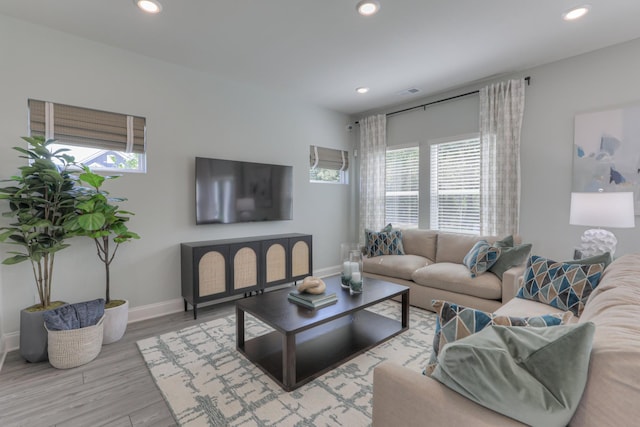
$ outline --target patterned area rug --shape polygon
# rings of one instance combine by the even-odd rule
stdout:
[[[371,425],[373,368],[387,359],[411,369],[420,375],[430,355],[435,325],[435,314],[411,306],[410,311],[410,329],[386,342],[362,354],[290,393],[284,392],[279,386],[235,349],[235,315],[207,322],[174,332],[139,341],[138,346],[155,381],[169,405],[178,424],[184,426],[366,426]],[[246,339],[272,331],[247,313],[246,318]],[[371,310],[388,317],[398,319],[400,315],[400,303],[388,301],[375,306]]]

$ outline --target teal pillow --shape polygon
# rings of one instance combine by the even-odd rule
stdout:
[[[550,314],[532,317],[514,317],[498,315],[440,300],[433,300],[432,305],[437,314],[435,331],[431,355],[423,374],[430,375],[437,365],[439,352],[443,349],[445,345],[473,334],[491,325],[537,327],[556,326],[564,323],[572,317],[572,313],[558,314]]]
[[[496,262],[488,269],[502,280],[504,272],[511,268],[526,263],[532,248],[532,244],[523,244],[518,246],[508,247],[502,247],[500,256]]]
[[[486,240],[479,240],[472,248],[463,259],[463,264],[469,269],[472,278],[473,278],[487,271],[492,266],[493,266],[500,256],[502,249],[489,245]]]
[[[580,316],[590,295],[599,283],[604,267],[604,263],[592,264],[572,264],[564,262],[558,262],[534,255],[529,258],[524,276],[524,283],[516,296],[520,298],[536,301],[567,311],[573,312],[576,316]]]
[[[576,260],[565,261],[565,263],[570,264],[580,264],[584,265],[589,264],[596,264],[603,263],[605,269],[612,262],[612,258],[610,252],[605,252],[605,253],[589,257]]]
[[[493,246],[501,248],[513,247],[514,245],[514,240],[513,235],[509,235],[504,238],[493,243]]]
[[[405,255],[402,242],[402,232],[399,230],[394,230],[387,232],[377,232],[370,230],[365,230],[367,254],[368,257],[372,257],[384,255]]]
[[[581,399],[587,380],[590,355],[595,327],[592,322],[549,328],[525,328],[494,326],[483,330],[469,337],[450,344],[443,349],[432,377],[456,392],[481,405],[526,424],[538,426],[566,426],[571,419]]]

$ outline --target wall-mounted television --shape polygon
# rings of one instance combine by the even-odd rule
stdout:
[[[229,160],[196,157],[196,224],[229,223],[282,220],[292,220],[292,166],[257,163]]]

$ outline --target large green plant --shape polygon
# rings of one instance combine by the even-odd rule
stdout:
[[[23,157],[29,160],[29,164],[19,168],[21,174],[2,181],[14,181],[15,185],[0,188],[0,199],[8,200],[10,210],[2,215],[13,220],[9,226],[0,227],[0,241],[23,247],[21,251],[9,251],[10,256],[2,264],[11,265],[30,260],[35,280],[41,307],[45,309],[51,305],[51,294],[55,254],[69,245],[63,242],[70,236],[64,226],[65,221],[74,214],[74,187],[75,179],[70,168],[75,158],[65,154],[66,148],[52,152],[49,147],[55,140],[46,140],[42,137],[22,137],[30,144],[29,148],[14,147]]]
[[[114,203],[126,201],[126,199],[110,197],[108,192],[101,189],[105,180],[117,178],[119,176],[103,176],[93,173],[89,167],[82,165],[83,172],[79,176],[79,181],[83,182],[90,187],[79,187],[75,205],[76,215],[69,218],[65,223],[66,229],[74,235],[87,236],[94,240],[99,258],[103,263],[105,268],[106,300],[107,305],[111,302],[110,295],[110,266],[116,254],[120,244],[135,239],[140,239],[137,234],[129,230],[126,224],[133,213],[119,209]],[[115,246],[110,245],[112,240]]]

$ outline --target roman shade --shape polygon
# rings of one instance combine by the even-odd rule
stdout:
[[[62,144],[71,145],[122,152],[145,153],[146,147],[146,118],[121,114],[30,99],[28,100],[30,132],[31,136],[43,136],[48,139],[55,139]]]
[[[332,170],[347,171],[349,163],[348,158],[348,152],[346,151],[328,148],[313,146],[310,146],[310,165],[311,169],[319,168],[320,169],[330,169]]]

